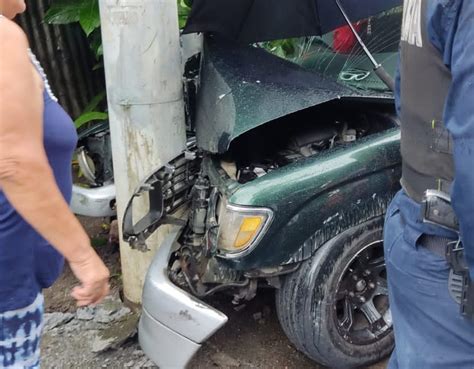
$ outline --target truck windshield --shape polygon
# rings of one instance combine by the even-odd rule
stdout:
[[[344,26],[320,37],[306,37],[269,43],[265,47],[278,56],[283,57],[305,68],[322,74],[331,79],[348,86],[359,89],[368,90],[387,90],[387,88],[372,71],[373,67],[348,26]],[[394,76],[397,66],[402,14],[402,7],[398,7],[381,14],[355,23],[353,25],[370,51],[378,62],[382,64],[389,74]]]

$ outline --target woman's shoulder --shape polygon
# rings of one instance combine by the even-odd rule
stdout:
[[[27,37],[22,29],[14,22],[2,16],[0,19],[0,41],[1,39],[2,56],[8,56],[8,50],[13,49],[24,49],[28,47]]]
[[[4,88],[12,83],[20,76],[32,72],[32,67],[28,51],[28,43],[26,34],[23,31],[17,24],[1,16],[0,21],[0,89]]]

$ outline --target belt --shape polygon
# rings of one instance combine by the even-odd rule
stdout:
[[[423,234],[418,240],[418,244],[423,247],[435,254],[446,260],[446,252],[448,244],[455,241],[451,238],[443,237],[436,236]]]
[[[438,178],[433,177],[419,173],[408,165],[404,160],[402,163],[402,176],[401,183],[403,188],[408,195],[414,200],[419,203],[423,201],[424,195],[426,190],[431,189],[444,192],[449,194],[451,189],[452,181],[450,180]]]

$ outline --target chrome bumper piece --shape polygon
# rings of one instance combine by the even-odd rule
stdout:
[[[146,276],[143,294],[143,311],[139,327],[139,339],[141,347],[148,357],[162,369],[178,369],[185,368],[194,355],[198,351],[202,344],[227,322],[227,316],[173,284],[168,277],[168,266],[169,258],[180,232],[181,228],[175,227],[173,231],[166,237],[156,254]]]
[[[114,184],[112,184],[94,188],[85,188],[74,185],[73,188],[71,204],[71,209],[75,214],[80,215],[94,217],[106,217],[113,216],[117,213],[114,206],[116,193]]]

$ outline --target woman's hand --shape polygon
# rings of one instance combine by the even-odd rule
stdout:
[[[69,261],[70,266],[75,276],[77,277],[81,284],[73,288],[71,296],[76,299],[78,306],[94,305],[100,303],[109,292],[109,271],[102,261],[90,246],[90,252],[82,258],[76,261]]]

